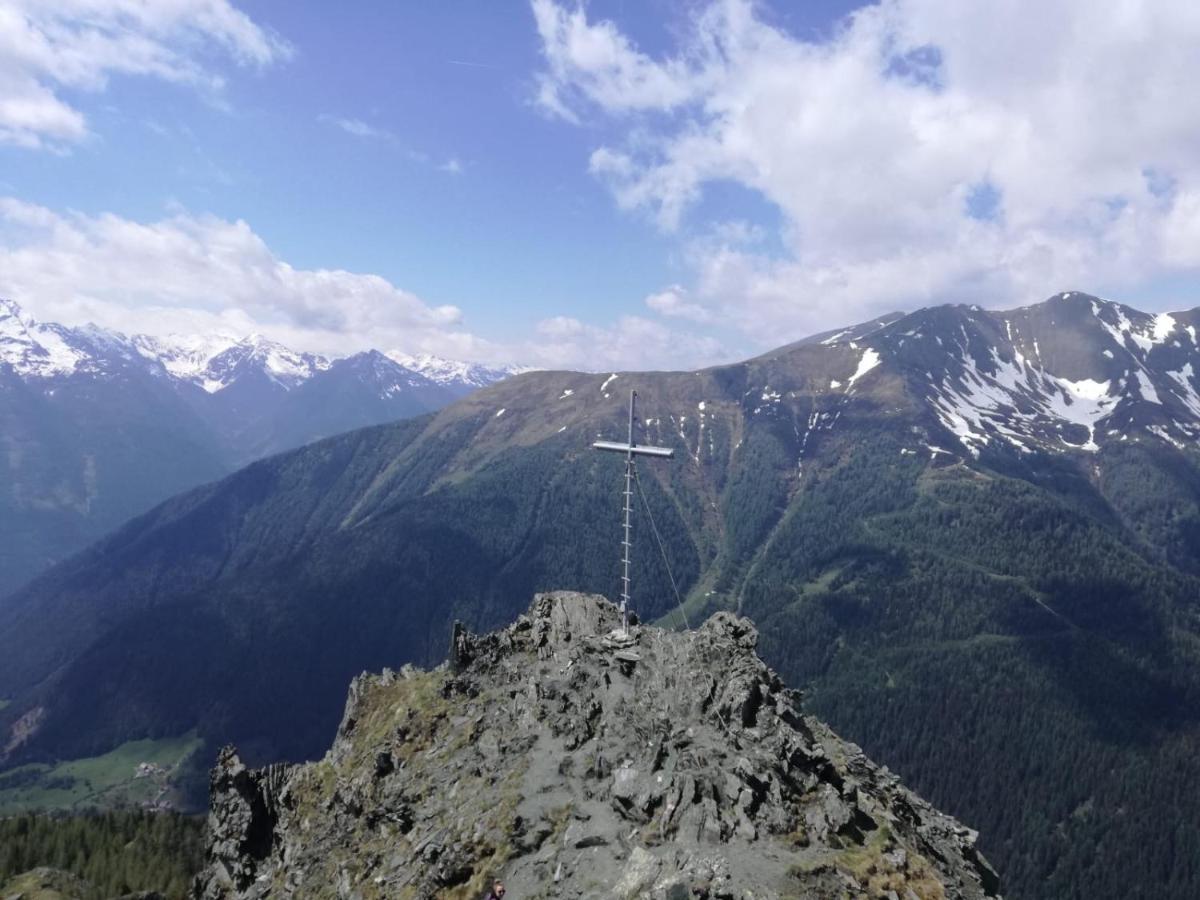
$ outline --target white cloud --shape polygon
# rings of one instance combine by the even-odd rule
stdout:
[[[84,139],[88,134],[86,116],[58,94],[63,89],[101,92],[112,75],[139,75],[219,91],[224,81],[209,65],[214,53],[224,54],[240,65],[263,67],[288,57],[292,51],[288,43],[258,25],[226,0],[173,0],[166,2],[127,0],[0,0],[0,142],[33,148],[46,147],[59,148]]]
[[[713,318],[711,311],[699,304],[689,301],[687,289],[679,285],[672,285],[661,291],[650,295],[645,298],[645,303],[651,310],[665,316],[682,318],[701,323],[711,322]]]
[[[437,167],[441,171],[453,175],[460,175],[464,170],[464,166],[457,158],[451,157]]]
[[[668,328],[661,323],[644,317],[627,315],[621,317],[610,327],[592,325],[571,317],[560,316],[542,320],[536,327],[536,339],[525,343],[522,358],[544,369],[573,368],[589,371],[644,369],[651,365],[655,368],[688,370],[709,364],[728,355],[721,343],[714,338]]]
[[[372,126],[360,119],[354,118],[344,118],[326,114],[318,115],[318,120],[336,127],[355,137],[366,139],[379,139],[393,142],[394,137],[389,131]]]
[[[581,6],[567,11],[551,0],[531,0],[539,36],[543,42],[548,70],[539,81],[539,101],[552,112],[569,117],[571,105],[578,96],[586,97],[611,110],[661,109],[689,100],[694,90],[686,62],[678,58],[657,64],[639,53],[611,22],[589,23]]]
[[[129,334],[261,333],[296,348],[340,355],[380,347],[495,364],[515,362],[546,368],[637,368],[654,358],[664,365],[687,367],[708,363],[722,354],[716,341],[682,334],[642,317],[625,317],[609,329],[566,318],[543,320],[530,338],[504,343],[484,339],[466,329],[459,307],[430,304],[378,275],[334,269],[302,269],[280,259],[247,223],[181,211],[156,222],[139,222],[111,214],[62,213],[11,198],[0,197],[0,297],[15,299],[38,319],[76,325],[91,322]]]
[[[15,298],[43,320],[71,323],[89,321],[128,332],[190,331],[230,326],[262,331],[305,348],[349,351],[376,344],[442,351],[478,348],[479,340],[461,330],[461,312],[453,306],[432,306],[379,276],[336,269],[299,269],[278,258],[246,222],[180,213],[148,224],[112,215],[63,214],[10,198],[0,198],[0,295]]]
[[[1166,216],[1164,231],[1164,255],[1167,262],[1183,268],[1194,268],[1200,266],[1200,188],[1177,194]]]
[[[1166,272],[1200,268],[1200,107],[1191,100],[1200,76],[1200,5],[1131,0],[1116,7],[1071,0],[1047,6],[1030,2],[960,3],[953,0],[888,0],[853,13],[822,44],[801,40],[764,21],[751,0],[714,0],[696,9],[678,31],[678,48],[659,58],[643,52],[611,22],[588,20],[584,7],[531,0],[546,62],[536,96],[547,112],[576,122],[603,123],[618,134],[595,147],[588,165],[624,209],[646,212],[667,232],[679,233],[695,275],[685,302],[676,288],[647,301],[660,314],[708,314],[765,344],[902,306],[951,301],[1006,305],[1039,299],[1064,286],[1129,292]],[[721,182],[739,183],[774,205],[782,220],[779,251],[768,252],[719,229],[692,240],[692,215],[707,186]]]

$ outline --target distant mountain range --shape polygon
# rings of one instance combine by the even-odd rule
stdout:
[[[0,596],[49,565],[80,549],[125,520],[173,494],[225,474],[254,459],[343,431],[433,411],[480,387],[508,376],[516,369],[494,369],[427,356],[405,357],[370,351],[339,359],[294,351],[260,335],[130,336],[93,326],[71,327],[35,321],[11,300],[0,301],[0,445],[10,487],[0,498]]]
[[[98,755],[137,738],[235,740],[248,760],[319,757],[335,731],[348,679],[363,670],[443,659],[453,619],[480,630],[513,620],[534,592],[564,587],[611,594],[617,590],[621,460],[590,448],[595,438],[623,436],[629,389],[641,394],[641,438],[677,450],[674,461],[645,461],[639,470],[632,593],[640,616],[684,623],[658,549],[660,538],[692,624],[713,610],[734,609],[757,622],[764,658],[793,684],[805,687],[808,706],[936,804],[982,830],[981,849],[1000,867],[1012,897],[1200,897],[1200,414],[1200,310],[1154,315],[1084,294],[1066,292],[1034,306],[1003,312],[964,306],[934,307],[817,336],[744,362],[691,372],[525,373],[477,391],[429,416],[355,431],[259,461],[144,514],[0,602],[0,751],[8,767]],[[38,780],[38,769],[0,775],[0,786]]]

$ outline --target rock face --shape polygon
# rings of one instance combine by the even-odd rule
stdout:
[[[334,746],[320,763],[248,771],[231,749],[223,752],[213,774],[209,862],[193,888],[195,898],[326,897],[367,898],[479,897],[496,876],[506,881],[509,897],[636,898],[997,898],[999,879],[974,848],[975,834],[906,790],[895,777],[800,710],[800,699],[755,654],[757,634],[750,621],[721,612],[695,631],[677,633],[639,625],[622,634],[616,608],[598,596],[562,592],[538,595],[528,613],[505,630],[478,637],[456,628],[448,664],[428,673],[410,669],[356,678]]]

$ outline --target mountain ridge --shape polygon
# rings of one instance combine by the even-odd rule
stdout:
[[[512,620],[531,594],[565,584],[600,593],[616,586],[620,460],[590,450],[592,440],[624,435],[630,388],[642,397],[639,438],[676,449],[675,461],[642,464],[639,479],[692,622],[718,610],[737,610],[757,622],[764,657],[791,682],[808,688],[811,708],[941,807],[983,828],[985,845],[1019,895],[1120,897],[1151,883],[1181,900],[1200,888],[1186,862],[1200,846],[1200,809],[1184,815],[1170,842],[1154,840],[1158,810],[1192,797],[1187,786],[1200,776],[1200,657],[1200,463],[1182,390],[1167,392],[1194,350],[1185,327],[1154,344],[1151,319],[1127,317],[1143,348],[1102,305],[1062,297],[1018,320],[1012,340],[1000,314],[954,306],[916,313],[862,336],[805,343],[742,363],[685,373],[528,373],[489,387],[426,417],[346,434],[261,462],[158,507],[0,605],[0,722],[9,764],[97,753],[136,736],[181,734],[197,726],[212,746],[235,739],[251,763],[319,756],[334,728],[345,682],[362,669],[438,661],[453,618],[483,630]],[[641,522],[633,576],[644,617],[673,616],[672,585]],[[1110,410],[1090,430],[1073,422],[1075,398],[1052,379],[1109,381]],[[1018,353],[1043,361],[1006,385],[995,377]],[[1072,342],[1046,337],[1073,309],[1080,317]],[[1137,370],[1163,388],[1157,405],[1143,396]],[[969,441],[945,425],[947,405],[967,423]],[[1013,796],[1011,773],[1019,773],[1026,796]]]
[[[87,354],[87,344],[103,343],[130,359],[136,356],[174,378],[200,386],[208,393],[216,393],[229,385],[238,367],[251,363],[255,369],[267,373],[288,390],[328,369],[335,360],[356,357],[371,350],[339,357],[295,351],[258,333],[238,337],[231,333],[155,336],[140,333],[131,336],[90,324],[74,327],[39,322],[27,314],[16,301],[0,297],[0,364],[8,364],[21,378],[44,378],[66,375],[95,363]],[[413,355],[394,350],[383,354],[403,368],[461,393],[531,369],[519,365],[491,366],[447,359],[427,353]]]

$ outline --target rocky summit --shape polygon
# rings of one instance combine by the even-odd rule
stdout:
[[[493,878],[503,878],[511,900],[538,897],[605,898],[982,898],[999,896],[998,877],[975,848],[976,834],[905,789],[896,777],[801,710],[801,698],[756,656],[757,632],[749,620],[722,612],[692,631],[676,632],[636,624],[622,631],[618,609],[599,596],[562,592],[537,595],[528,612],[506,629],[478,637],[456,626],[447,663],[429,672],[406,668],[356,678],[333,747],[319,763],[249,770],[228,747],[212,773],[209,859],[193,890],[196,899],[286,897],[402,898],[481,897]]]

